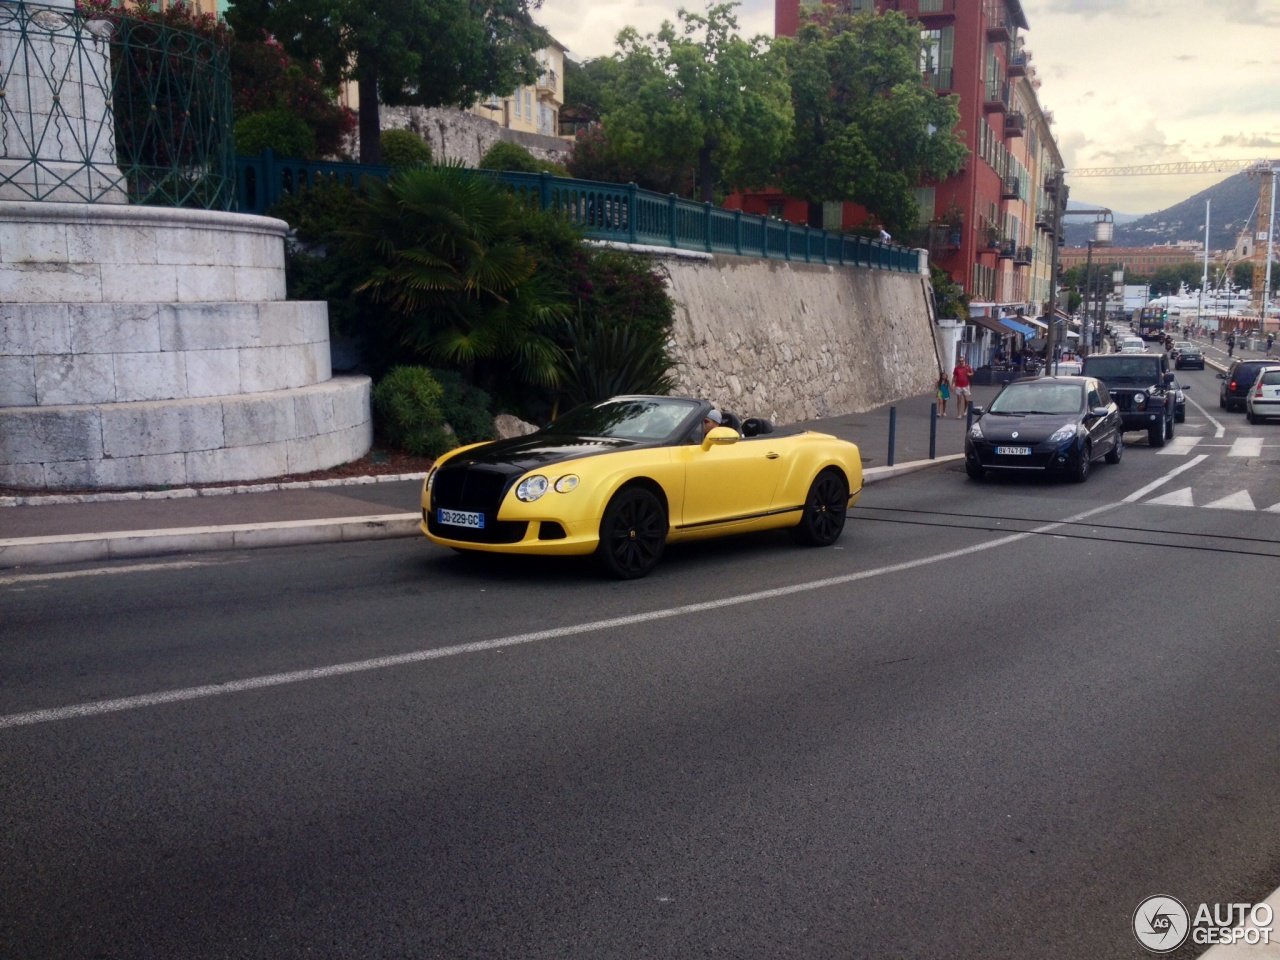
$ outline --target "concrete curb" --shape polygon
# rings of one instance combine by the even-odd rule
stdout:
[[[147,557],[178,553],[245,549],[421,536],[419,512],[312,520],[66,535],[43,537],[0,539],[0,569],[20,567]],[[864,486],[964,458],[959,454],[868,469],[863,473]],[[287,489],[339,485],[334,480],[315,483],[263,485],[266,489]],[[159,494],[185,496],[208,495],[206,491],[169,491]],[[378,479],[422,479],[417,474]],[[132,500],[144,498],[142,494],[120,495]],[[222,492],[240,488],[211,488]]]
[[[944,455],[931,460],[919,460],[891,466],[876,467],[864,470],[863,475],[864,486],[877,482],[929,468],[936,465],[964,459],[964,454]]]
[[[87,494],[61,494],[0,497],[0,507],[116,502],[151,500],[182,499],[240,494],[353,486],[424,479],[426,472],[364,476],[311,481],[298,481],[195,488],[188,487],[165,490],[104,492]]]
[[[32,566],[155,556],[176,553],[260,548],[340,541],[354,541],[406,537],[418,534],[419,512],[381,515],[207,527],[176,528],[142,531],[126,531],[0,540],[0,569],[22,566]]]

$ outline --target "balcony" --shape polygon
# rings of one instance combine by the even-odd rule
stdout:
[[[929,225],[927,235],[927,245],[931,255],[938,255],[959,250],[962,242],[962,228],[951,224],[941,223]]]
[[[983,107],[984,113],[1005,113],[1009,108],[1010,94],[1007,82],[988,81],[985,89]]]
[[[998,259],[1008,259],[1012,260],[1015,256],[1016,252],[1016,246],[1013,240],[1003,240],[998,250]]]
[[[1017,247],[1013,258],[1015,266],[1029,266],[1033,263],[1034,257],[1034,252],[1032,247],[1028,246]]]
[[[1017,77],[1026,76],[1031,55],[1029,51],[1019,51],[1010,58],[1007,68],[1007,73],[1009,77]]]
[[[538,75],[536,82],[536,88],[538,99],[553,99],[557,91],[557,75],[555,70],[548,70]]]
[[[1025,135],[1026,123],[1026,118],[1023,113],[1015,111],[1006,113],[1004,117],[1004,134],[1008,137],[1020,137]]]
[[[1012,42],[1015,38],[1016,26],[1011,20],[1006,9],[1000,9],[992,12],[986,24],[986,36],[988,41],[993,43],[1004,42]]]
[[[1021,200],[1021,186],[1019,177],[1006,177],[1002,179],[1001,200]]]
[[[998,228],[992,226],[988,226],[983,229],[980,240],[980,250],[984,252],[998,252],[1003,246],[1005,241]]]
[[[950,91],[953,87],[953,68],[940,68],[935,71],[927,71],[922,75],[926,86],[935,91]]]
[[[1048,209],[1042,208],[1036,211],[1035,220],[1035,225],[1036,229],[1046,232],[1052,231],[1052,212]]]

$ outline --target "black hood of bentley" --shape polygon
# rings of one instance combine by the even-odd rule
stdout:
[[[1010,414],[986,413],[978,420],[985,442],[990,443],[1030,445],[1046,441],[1060,428],[1069,424],[1080,424],[1080,414]]]
[[[501,440],[466,451],[448,459],[441,467],[441,471],[478,467],[512,476],[559,463],[648,445],[633,440],[614,438],[595,438],[566,435],[545,431],[539,431],[533,434]]]

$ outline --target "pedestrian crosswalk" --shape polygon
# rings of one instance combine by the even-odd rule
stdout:
[[[1202,450],[1215,447],[1227,449],[1227,456],[1232,457],[1255,458],[1261,457],[1264,445],[1264,437],[1238,437],[1229,444],[1224,443],[1218,444],[1199,436],[1178,436],[1157,451],[1157,455],[1172,456],[1187,456],[1198,448]]]
[[[1145,501],[1141,501],[1141,505],[1158,506],[1199,507],[1205,509],[1211,509],[1275,513],[1280,514],[1280,503],[1263,508],[1257,506],[1248,490],[1240,490],[1231,494],[1204,502],[1198,502],[1192,487],[1185,487],[1180,489]]]

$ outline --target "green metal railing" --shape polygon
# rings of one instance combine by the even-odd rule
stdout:
[[[117,9],[75,9],[11,0],[0,1],[0,196],[15,199],[93,202],[108,201],[231,210],[235,204],[229,50],[213,39],[125,14]]]
[[[912,249],[873,239],[821,230],[645,190],[633,185],[620,185],[541,174],[505,172],[494,174],[530,202],[558,213],[581,228],[592,239],[786,260],[850,265],[904,272],[918,271],[918,254]],[[284,195],[330,182],[358,188],[363,177],[387,178],[391,171],[388,167],[343,163],[281,159],[267,151],[256,157],[236,157],[239,211],[264,215]]]

